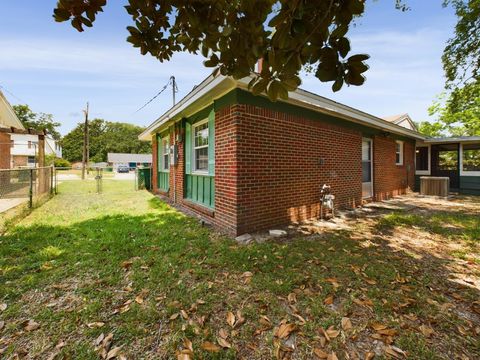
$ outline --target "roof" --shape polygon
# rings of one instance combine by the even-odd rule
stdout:
[[[0,127],[7,128],[13,127],[18,129],[25,130],[25,128],[17,116],[11,105],[0,90]]]
[[[417,128],[414,122],[413,121],[410,117],[408,113],[407,113],[396,115],[384,117],[382,118],[387,121],[413,130],[417,130]],[[405,125],[409,124],[408,125],[408,126]]]
[[[171,121],[176,121],[184,117],[188,117],[210,105],[212,101],[219,98],[235,88],[239,88],[249,91],[248,84],[255,75],[253,73],[248,77],[238,80],[221,75],[210,75],[175,105],[167,111],[149,126],[139,135],[139,139],[147,141],[151,140],[151,135],[155,133],[161,126]],[[383,131],[397,134],[421,140],[426,137],[414,130],[406,128],[359,110],[318,95],[301,89],[298,89],[289,93],[289,99],[285,101],[278,100],[316,111],[329,114],[356,123],[379,129]]]
[[[111,163],[127,163],[131,162],[140,163],[151,163],[152,161],[152,154],[140,154],[118,153],[109,153],[107,154],[108,162]]]
[[[429,144],[435,143],[439,143],[437,144],[444,143],[455,143],[464,142],[462,143],[469,142],[480,142],[480,136],[462,136],[458,137],[454,137],[436,138],[428,138],[423,141],[425,143],[431,143]]]

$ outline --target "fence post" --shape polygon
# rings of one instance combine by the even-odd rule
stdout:
[[[30,177],[29,194],[29,208],[32,208],[33,206],[33,169],[30,169],[29,174],[30,172]]]
[[[54,165],[51,165],[50,170],[50,194],[54,195],[54,186],[53,188],[54,182]]]

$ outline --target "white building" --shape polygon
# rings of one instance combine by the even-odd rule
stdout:
[[[141,165],[146,166],[151,166],[152,162],[152,154],[139,154],[117,153],[108,153],[107,156],[109,165],[113,167],[115,170],[120,166],[127,166],[132,169],[133,169]]]
[[[11,168],[28,167],[36,167],[36,157],[38,154],[38,135],[12,133],[14,134],[10,134],[10,142]],[[59,142],[47,135],[45,138],[45,155],[48,156],[54,155],[58,158],[62,158],[62,149]]]

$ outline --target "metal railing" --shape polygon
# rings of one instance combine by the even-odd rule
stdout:
[[[24,202],[28,203],[28,207],[31,208],[44,198],[53,194],[54,186],[54,168],[52,167],[21,168],[19,169],[4,169],[0,170],[0,200],[4,203],[3,207],[8,206],[9,203],[15,203],[19,204]],[[3,206],[0,201],[0,208]]]

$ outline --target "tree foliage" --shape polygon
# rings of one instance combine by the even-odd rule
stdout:
[[[29,128],[40,131],[46,130],[54,139],[59,140],[61,136],[57,129],[60,123],[53,121],[53,114],[41,113],[35,113],[26,105],[13,105],[13,108],[17,116],[24,126],[25,128],[29,129]]]
[[[448,131],[451,135],[458,136],[480,136],[480,81],[467,83],[462,87],[456,88],[447,94],[443,94],[439,98],[429,109],[429,115],[437,117],[443,128]]]
[[[288,97],[288,92],[296,89],[300,83],[299,73],[304,67],[313,68],[316,77],[322,82],[333,82],[332,89],[337,92],[344,85],[362,85],[365,80],[364,73],[369,69],[365,62],[370,56],[363,54],[350,55],[351,47],[347,35],[353,19],[362,15],[365,9],[363,0],[205,0],[201,1],[181,0],[129,0],[126,10],[133,20],[132,26],[127,26],[130,36],[126,39],[143,54],[150,54],[162,62],[170,60],[175,52],[201,53],[206,59],[205,66],[215,68],[215,72],[239,78],[250,75],[259,59],[264,59],[262,72],[249,83],[253,92],[258,94],[265,91],[272,100]],[[59,0],[53,15],[56,21],[71,21],[71,25],[79,31],[92,26],[98,13],[103,11],[108,0]],[[396,8],[403,10],[408,9],[402,0],[395,0]]]
[[[480,0],[444,0],[444,6],[453,5],[458,19],[455,28],[454,37],[448,40],[442,58],[443,65],[447,81],[446,88],[455,88],[470,80],[477,81],[480,79]]]
[[[435,122],[431,123],[431,122],[424,121],[422,122],[417,122],[416,125],[417,129],[420,133],[429,137],[440,137],[444,135],[444,131],[445,129],[443,124],[439,122]]]
[[[89,157],[92,162],[100,162],[107,161],[107,152],[126,153],[151,153],[151,147],[149,143],[138,140],[138,135],[145,129],[132,124],[106,121],[102,119],[95,119],[89,122]],[[80,123],[62,139],[63,153],[64,158],[71,162],[82,161],[83,143],[84,123]]]

